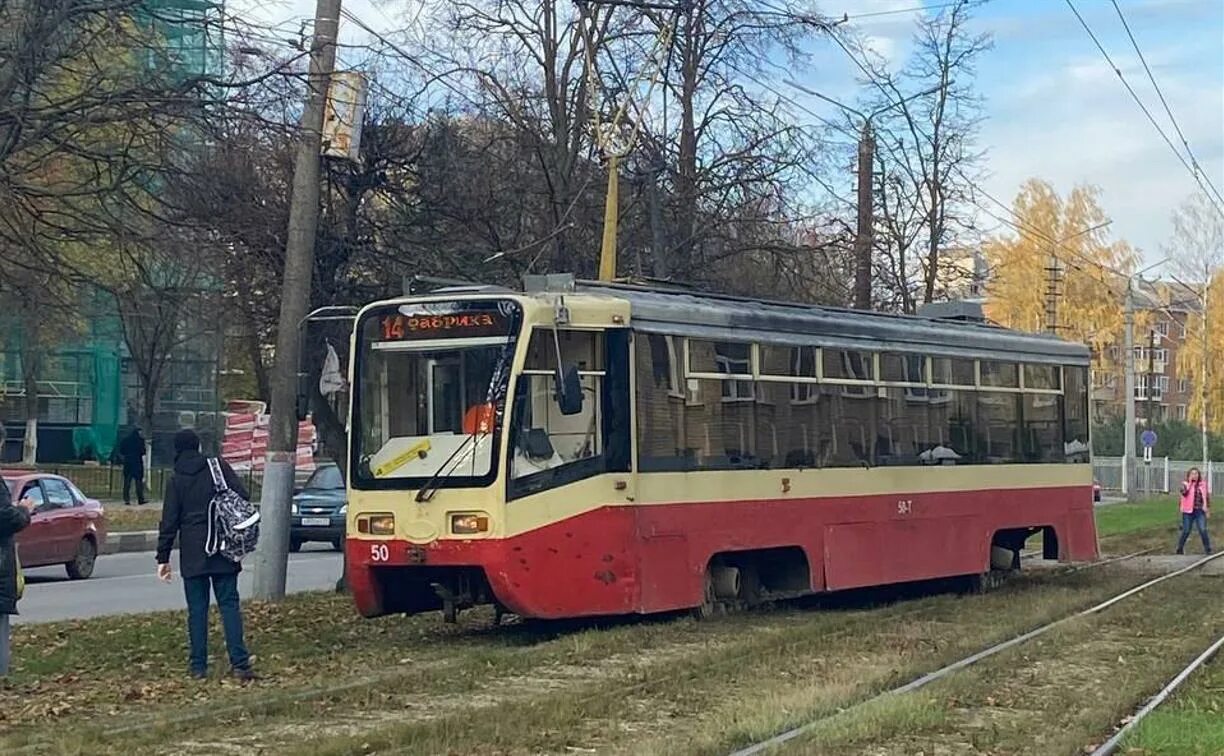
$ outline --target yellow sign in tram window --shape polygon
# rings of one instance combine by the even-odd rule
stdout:
[[[431,449],[430,440],[426,439],[414,445],[404,452],[378,466],[373,472],[376,478],[385,477],[415,458],[424,459]]]

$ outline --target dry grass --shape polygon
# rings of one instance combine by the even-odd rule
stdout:
[[[156,530],[159,525],[161,514],[160,508],[117,505],[112,504],[105,509],[108,531],[113,532],[128,532]]]
[[[904,754],[921,752],[1023,754],[1073,754],[1100,740],[1202,649],[1204,637],[1217,637],[1224,629],[1224,616],[1201,600],[1219,580],[1189,575],[1138,597],[1095,618],[1078,620],[1032,642],[1004,652],[925,689],[917,696],[891,696],[877,701],[871,712],[851,710],[811,732],[783,753],[857,753]],[[914,726],[915,697],[926,702],[928,724]],[[866,738],[855,735],[855,721],[866,716],[875,724]],[[882,718],[896,725],[891,736],[879,738]]]
[[[61,753],[214,753],[241,752],[347,754],[365,751],[412,753],[718,753],[812,718],[831,714],[944,662],[1111,594],[1140,578],[1107,568],[1070,575],[1033,574],[996,593],[966,598],[939,594],[883,607],[815,610],[796,606],[702,623],[677,618],[639,622],[538,624],[491,630],[489,613],[470,612],[458,628],[441,625],[436,615],[368,621],[356,616],[346,598],[321,594],[298,596],[277,606],[252,606],[247,622],[265,680],[248,689],[217,680],[197,685],[181,674],[186,645],[180,612],[17,628],[13,687],[0,692],[0,753],[31,745],[34,751]],[[915,697],[907,702],[859,708],[860,715],[833,723],[838,742],[885,742],[906,730],[938,729],[950,713]],[[1167,540],[1164,532],[1132,531],[1102,539],[1103,548],[1118,554]]]

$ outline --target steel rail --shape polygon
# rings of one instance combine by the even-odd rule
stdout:
[[[1222,636],[1210,646],[1176,676],[1141,708],[1108,740],[1092,752],[1091,756],[1110,756],[1116,752],[1125,738],[1137,724],[1164,702],[1195,672],[1213,658],[1224,646],[1224,636]]]
[[[1073,613],[975,653],[915,679],[905,684],[843,709],[835,714],[820,717],[733,752],[729,756],[753,756],[795,739],[811,731],[823,722],[839,714],[856,709],[883,698],[910,693],[990,657],[1040,636],[1072,621],[1097,614],[1122,601],[1154,586],[1199,568],[1224,555],[1223,552],[1204,557],[1187,566],[1148,581],[1125,591],[1090,608]]]

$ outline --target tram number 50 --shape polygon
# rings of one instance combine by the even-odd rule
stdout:
[[[371,544],[371,561],[376,562],[384,562],[388,561],[390,556],[388,545],[379,543],[381,544]]]
[[[907,515],[912,513],[912,500],[899,500],[897,504],[897,513],[900,515]]]

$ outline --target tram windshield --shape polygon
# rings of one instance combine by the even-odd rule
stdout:
[[[495,472],[495,450],[518,328],[518,309],[512,302],[479,302],[406,305],[369,316],[362,325],[354,399],[355,482],[398,488],[417,486],[431,479],[441,479],[444,485],[474,485],[489,481]]]

